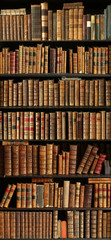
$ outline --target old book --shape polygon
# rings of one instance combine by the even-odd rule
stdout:
[[[20,171],[20,175],[25,175],[26,173],[26,146],[22,146],[22,144],[19,148],[20,154],[19,152],[20,159],[19,157]]]
[[[61,30],[62,26],[62,11],[61,10],[57,10],[57,40],[61,40],[62,38],[62,34]]]
[[[83,128],[82,124],[82,120],[83,116],[82,112],[77,112],[77,139],[82,139],[83,137],[83,133],[82,128]]]
[[[37,184],[37,207],[42,208],[44,207],[44,186],[43,185]]]
[[[73,238],[74,236],[73,221],[74,223],[73,218],[73,211],[67,211],[67,237],[69,238]]]
[[[29,144],[26,148],[26,171],[27,175],[31,175],[32,173],[32,146],[30,145]]]
[[[70,182],[69,191],[69,206],[67,207],[71,208],[74,208],[75,206],[75,184],[71,184]]]
[[[32,28],[32,40],[41,40],[41,36],[40,23],[41,19],[40,21],[40,5],[31,5],[31,14]]]
[[[96,147],[94,146],[91,152],[89,157],[88,158],[86,163],[83,169],[83,173],[86,174],[87,174],[92,164],[92,162],[93,162],[96,155],[98,151],[98,147]]]
[[[12,239],[16,238],[16,220],[15,215],[16,217],[16,212],[10,212],[10,236]]]
[[[80,195],[80,191],[81,183],[80,182],[76,182],[76,186],[75,199],[75,207],[79,208]]]
[[[92,202],[92,195],[93,185],[90,185],[86,184],[85,186],[84,199],[84,207],[91,208]]]
[[[38,173],[38,145],[33,145],[32,148],[32,174],[33,174],[37,175]]]
[[[47,144],[47,159],[46,168],[47,170],[46,171],[47,175],[52,174],[52,170],[53,160],[53,144]]]
[[[86,238],[90,238],[90,210],[86,210],[85,213],[85,236]]]
[[[53,215],[53,238],[57,239],[58,237],[58,211],[56,210],[54,210]]]
[[[97,233],[97,238],[102,238],[102,222],[103,214],[102,210],[98,210],[98,218],[97,216],[98,220]]]
[[[7,176],[11,176],[12,175],[12,171],[11,156],[11,146],[4,146],[4,175]]]
[[[76,238],[79,238],[80,228],[80,218],[79,211],[74,211],[74,224],[75,222],[74,229],[74,233]]]
[[[16,185],[12,184],[10,191],[4,205],[5,208],[8,208],[10,202],[15,191],[16,187]]]
[[[83,170],[84,167],[88,159],[93,148],[93,146],[89,145],[88,146],[85,152],[80,164],[77,170],[78,175],[79,174],[82,174]]]
[[[21,208],[26,208],[26,203],[27,205],[26,200],[26,184],[25,183],[21,183]]]
[[[45,2],[40,4],[41,10],[41,39],[44,40],[48,40],[48,4],[49,3]]]
[[[79,207],[82,207],[83,209],[84,203],[84,198],[85,186],[81,185],[80,188],[80,198]]]
[[[91,14],[87,14],[87,40],[90,40],[91,38]]]
[[[79,8],[78,19],[78,40],[82,40],[83,38],[83,17],[84,9],[83,8]]]
[[[63,206],[66,208],[68,208],[69,204],[69,191],[70,181],[64,181],[64,191],[63,202]]]
[[[17,208],[21,208],[21,183],[17,183],[17,187],[16,200],[16,206]]]
[[[4,212],[4,226],[6,226],[5,229],[4,234],[4,238],[10,238],[10,212]]]
[[[14,176],[18,176],[19,174],[19,146],[12,146],[12,175]]]
[[[6,200],[10,191],[12,185],[10,184],[9,183],[4,194],[0,203],[0,207],[3,207]]]
[[[91,210],[91,237],[93,238],[97,238],[97,211],[93,210],[92,212]]]
[[[32,184],[27,183],[26,186],[26,207],[28,208],[32,208]]]

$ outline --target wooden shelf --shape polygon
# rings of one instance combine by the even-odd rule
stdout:
[[[42,74],[37,73],[33,74],[0,74],[0,78],[25,78],[25,77],[28,78],[39,78],[37,77],[42,78],[42,77],[45,78],[53,78],[66,77],[70,77],[85,78],[96,78],[94,77],[103,78],[110,78],[111,76],[111,74],[81,74],[77,73],[79,74],[67,73],[59,73],[61,74],[53,73],[44,73]]]
[[[45,110],[49,111],[50,109],[51,111],[54,110],[52,111],[58,110],[62,110],[66,111],[73,110],[80,110],[78,109],[88,111],[90,110],[88,109],[93,110],[106,110],[110,111],[111,110],[111,106],[96,106],[98,107],[94,106],[35,106],[37,107],[33,106],[32,107],[26,106],[27,107],[23,106],[24,107],[20,106],[22,107],[17,106],[15,107],[16,106],[8,107],[2,107],[4,106],[0,107],[0,110],[4,111],[7,110],[28,110],[26,111],[32,110],[30,111],[34,110],[32,111],[39,110],[43,110],[41,111]]]
[[[0,208],[0,211],[52,211],[56,210],[61,211],[74,211],[76,210],[80,211],[91,210],[98,210],[111,211],[111,208],[93,208],[95,207],[88,208],[58,208],[52,207],[38,208],[14,208],[11,207],[7,208]]]
[[[49,43],[47,44],[56,43],[63,43],[61,44],[66,43],[70,43],[68,44],[73,43],[74,45],[74,43],[76,44],[81,43],[85,44],[86,43],[93,43],[91,44],[98,43],[111,43],[111,39],[106,39],[108,40],[44,40],[46,41],[42,40],[37,40],[39,41],[35,40],[18,40],[20,41],[16,40],[5,40],[7,41],[3,40],[0,40],[0,43],[7,43],[5,44],[10,43],[42,43],[46,44]]]
[[[19,140],[13,140],[15,139],[11,140],[6,139],[8,140],[2,140],[4,139],[0,140],[0,142],[5,141],[13,142],[16,141],[22,142],[23,141],[29,141],[31,144],[31,142],[40,143],[90,143],[88,142],[92,143],[96,142],[97,143],[102,143],[106,142],[104,143],[111,142],[111,139],[99,140],[94,139],[94,140],[89,139],[87,140],[82,140],[84,139],[78,140],[61,140],[63,139],[59,140],[34,140],[36,139],[32,140],[26,139],[21,140],[17,139]]]
[[[13,178],[11,179],[16,178],[47,178],[62,179],[74,179],[83,178],[81,179],[86,178],[84,179],[91,178],[111,178],[111,173],[110,175],[108,174],[109,175],[101,174],[99,175],[95,174],[91,175],[91,174],[84,175],[86,174],[79,175],[81,174],[75,174],[63,175],[57,174],[59,175],[26,175],[10,176],[6,176],[0,175],[0,178],[6,179],[9,178]]]

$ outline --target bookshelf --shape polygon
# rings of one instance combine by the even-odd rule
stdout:
[[[16,200],[17,201],[16,189],[8,207],[0,207],[0,239],[50,239],[65,239],[70,240],[68,236],[68,213],[73,212],[74,221],[78,221],[75,217],[75,213],[84,215],[79,215],[79,226],[82,225],[82,230],[76,225],[75,225],[79,232],[79,237],[74,236],[71,238],[84,240],[89,239],[103,239],[107,240],[111,239],[111,220],[111,195],[106,197],[110,197],[110,207],[99,207],[94,207],[94,188],[95,183],[93,183],[93,189],[91,207],[64,207],[63,204],[64,199],[63,193],[59,196],[59,188],[64,189],[64,181],[70,181],[70,184],[73,185],[79,182],[84,186],[88,185],[88,179],[98,179],[100,182],[103,177],[106,181],[102,186],[105,184],[111,184],[106,182],[108,178],[111,179],[111,174],[105,174],[105,168],[103,164],[101,174],[82,174],[69,174],[46,174],[40,175],[39,173],[35,174],[13,175],[7,176],[0,171],[0,181],[1,185],[0,198],[1,200],[8,184],[15,184],[20,183],[35,184],[42,185],[48,179],[51,184],[59,183],[58,192],[58,197],[62,199],[59,207],[30,207],[32,208],[21,207],[17,208]],[[111,80],[111,70],[104,74],[98,74],[90,73],[86,74],[82,73],[69,73],[69,68],[68,64],[69,60],[69,56],[68,49],[72,49],[77,53],[77,46],[85,46],[86,50],[88,47],[107,48],[111,43],[111,39],[97,40],[24,40],[0,40],[0,49],[4,48],[8,48],[12,51],[19,49],[19,45],[23,45],[27,47],[37,47],[37,43],[44,46],[50,46],[50,48],[58,48],[63,47],[64,51],[67,50],[67,69],[66,73],[16,73],[12,74],[0,73],[0,81],[12,79],[14,80],[14,84],[17,84],[23,80],[33,79],[46,80],[54,80],[54,83],[58,83],[59,79],[62,79],[62,77],[71,79],[71,78],[85,80],[104,79],[105,84],[107,80]],[[61,146],[57,156],[63,152],[70,152],[70,145],[77,145],[77,155],[78,153],[76,170],[77,170],[86,150],[88,145],[98,146],[99,150],[99,154],[108,155],[110,162],[111,160],[111,152],[110,148],[111,142],[111,138],[107,139],[81,139],[69,140],[67,131],[65,140],[59,139],[50,140],[50,139],[45,140],[27,139],[16,139],[12,140],[8,139],[0,139],[0,146],[4,140],[4,146],[7,141],[12,142],[16,145],[16,142],[22,142],[28,141],[30,145],[45,145],[52,144]],[[35,112],[55,113],[56,111],[69,112],[67,111],[76,112],[99,112],[104,111],[111,112],[111,105],[106,107],[105,103],[103,106],[64,106],[13,106],[0,106],[0,110],[2,113],[15,112]],[[56,220],[55,226],[50,227],[51,234],[46,236],[34,235],[34,231],[37,232],[37,226],[35,227],[34,223],[35,216],[38,217],[36,223],[41,221],[38,216],[39,212],[43,214],[52,213],[52,220],[49,219],[49,215],[44,215],[45,217],[44,226],[41,228],[43,232],[43,227],[47,232],[46,225],[50,222],[54,224],[54,214],[59,215],[57,220],[61,221],[60,226]],[[26,8],[28,14],[30,14],[32,4],[39,4],[45,1],[37,0],[16,0],[16,5],[14,0],[5,0],[0,3],[0,9]],[[85,7],[84,14],[102,14],[107,5],[111,4],[111,1],[99,0],[89,0],[91,1],[83,0],[83,4]],[[71,3],[76,2],[73,0],[47,0],[49,9],[55,11],[58,9],[62,9],[64,3],[70,2]],[[108,223],[107,221],[108,228],[106,227],[108,234],[104,235],[104,229],[100,225],[101,217],[98,221],[98,213],[102,214],[102,221],[103,219],[103,213],[107,214]],[[64,234],[60,237],[56,237],[53,229],[58,227],[59,233],[65,231],[66,229],[62,227],[62,222],[66,222],[67,228],[67,236],[64,238]],[[96,237],[92,237],[94,233],[91,224],[93,214],[97,214],[96,223],[94,224],[99,226],[96,230]],[[21,232],[16,230],[17,224],[15,219],[18,219],[18,222],[21,221]],[[28,227],[28,225],[25,226],[25,221],[29,220],[29,234],[25,236],[25,232]],[[90,214],[89,226],[88,228],[86,218],[87,214]],[[3,232],[2,228],[7,221],[7,231]],[[68,117],[66,117],[66,128],[68,132]],[[11,223],[11,236],[7,234]],[[41,180],[44,182],[36,182],[36,178]],[[106,101],[106,95],[104,95],[104,104]],[[57,172],[59,163],[57,162],[56,170]],[[97,234],[100,229],[101,236]],[[29,218],[24,218],[26,213]],[[11,161],[11,166],[13,169],[13,164]],[[35,183],[31,180],[35,178]],[[90,197],[86,193],[86,198]],[[7,212],[10,212],[7,218]],[[34,138],[35,136],[35,128],[34,130]],[[87,236],[87,228],[89,232]],[[48,63],[51,61],[48,58]],[[55,193],[53,189],[53,196]],[[76,231],[74,228],[72,232]],[[53,206],[54,202],[54,195],[53,200]],[[104,92],[106,91],[104,86]],[[0,165],[1,163],[1,157],[0,159]],[[80,231],[83,231],[83,235]],[[39,157],[39,152],[37,156]],[[53,182],[50,181],[51,178]],[[11,220],[9,221],[9,216]],[[93,218],[94,222],[95,218]],[[4,95],[5,97],[5,90]]]

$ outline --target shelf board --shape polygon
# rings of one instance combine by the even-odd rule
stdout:
[[[66,110],[64,111],[68,110],[66,111],[73,110],[80,110],[78,109],[85,110],[90,110],[88,109],[93,110],[111,110],[111,106],[96,106],[98,107],[94,106],[34,106],[30,107],[28,106],[24,107],[26,106],[23,106],[19,107],[21,106],[3,107],[4,106],[0,107],[0,110],[22,110],[24,109],[29,111],[30,110],[34,110],[32,111],[39,110],[54,110],[52,111],[57,110]]]
[[[42,143],[90,143],[88,142],[93,143],[93,142],[100,143],[111,142],[111,139],[99,140],[94,140],[96,139],[92,140],[90,139],[86,140],[80,139],[82,140],[61,140],[63,139],[59,140],[34,140],[36,139],[32,140],[27,139],[19,140],[20,139],[16,140],[17,139],[13,140],[15,139],[11,140],[6,139],[8,140],[2,140],[4,139],[0,140],[0,142],[5,141],[13,142],[16,141],[22,142],[23,141],[33,142]]]
[[[10,176],[6,176],[0,175],[0,178],[5,178],[3,179],[12,178],[47,178],[62,179],[71,179],[86,178],[84,179],[91,178],[111,178],[111,174],[109,175],[108,173],[107,175],[103,174],[97,175],[99,174],[91,174],[93,175],[89,174],[85,175],[86,174],[79,175],[81,174],[75,174],[63,175],[60,174],[56,175],[26,175]]]
[[[97,77],[102,78],[107,78],[111,77],[111,74],[81,74],[65,73],[59,73],[61,74],[53,73],[46,73],[48,74],[44,73],[42,74],[36,73],[32,74],[0,74],[0,77],[3,78],[7,77],[10,78],[22,78],[27,77],[25,78],[29,77],[28,78],[34,77],[35,78],[41,77],[40,78],[42,77],[44,78],[48,78],[52,77],[50,78],[66,77],[72,77],[83,78],[81,77],[86,78],[93,78]]]
[[[82,207],[84,208],[59,208],[55,207],[57,208],[53,207],[38,208],[14,208],[10,207],[8,208],[0,208],[0,211],[52,211],[56,210],[61,211],[72,211],[76,210],[80,211],[81,210],[85,211],[86,210],[99,210],[110,211],[111,209],[111,208],[93,208],[95,207],[87,208]]]
[[[106,39],[108,40],[44,40],[46,41],[42,40],[18,40],[20,41],[16,40],[0,40],[0,43],[46,43],[44,44],[49,43],[63,43],[61,44],[66,43],[111,43],[111,39]]]

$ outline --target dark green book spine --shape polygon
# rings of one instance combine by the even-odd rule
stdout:
[[[98,15],[96,15],[96,40],[100,40],[100,16]]]

